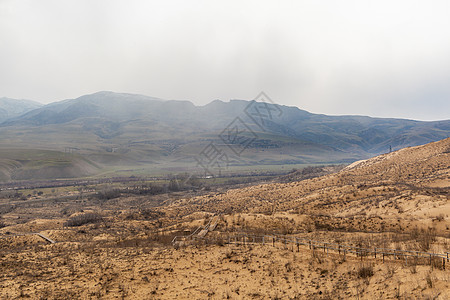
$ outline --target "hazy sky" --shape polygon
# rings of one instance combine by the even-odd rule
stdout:
[[[0,0],[0,96],[31,99],[46,103],[104,90],[142,94],[161,98],[190,100],[196,104],[205,104],[215,99],[251,99],[264,90],[276,103],[296,106],[315,113],[338,114],[353,114],[433,120],[450,118],[450,1],[413,1],[409,0],[385,1],[319,1],[244,1],[203,1],[185,0],[181,1],[43,0]]]

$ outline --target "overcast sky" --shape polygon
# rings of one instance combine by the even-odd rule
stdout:
[[[35,100],[46,103],[104,90],[142,94],[167,99],[184,99],[201,106],[215,99],[251,99],[264,90],[276,103],[296,106],[315,113],[338,114],[355,114],[386,117],[399,117],[426,120],[450,119],[450,1],[360,1],[300,1],[193,1],[165,1],[25,0],[0,0],[0,96]]]

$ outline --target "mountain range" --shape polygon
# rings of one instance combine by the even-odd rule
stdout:
[[[112,174],[151,173],[158,174],[172,172],[189,171],[198,167],[199,158],[209,150],[218,149],[227,155],[226,168],[233,170],[256,170],[261,167],[314,164],[347,163],[405,147],[419,145],[447,138],[450,133],[450,120],[427,122],[411,120],[360,116],[331,116],[311,113],[296,107],[242,100],[231,100],[227,102],[216,100],[204,106],[196,106],[189,101],[165,100],[141,95],[107,92],[97,93],[45,105],[29,101],[0,98],[0,136],[2,140],[0,150],[13,152],[19,148],[22,154],[17,159],[9,154],[7,163],[0,157],[0,172],[3,168],[3,180],[28,178],[22,174],[37,174],[23,171],[24,168],[38,170],[43,164],[51,168],[58,168],[61,164],[48,159],[54,151],[65,154],[65,171],[74,168],[81,160],[85,166],[88,161],[89,168],[76,168],[79,172],[50,172],[42,172],[41,177],[73,177],[99,173]],[[36,159],[39,155],[47,157],[45,161],[36,164]]]
[[[4,98],[0,98],[0,123],[13,118],[18,117],[30,111],[38,108],[44,105],[40,104],[40,103],[28,100],[20,100],[3,97]]]

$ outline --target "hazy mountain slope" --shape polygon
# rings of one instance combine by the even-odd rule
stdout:
[[[0,149],[0,181],[17,180],[44,179],[66,178],[81,177],[94,174],[99,170],[97,165],[78,155],[53,151],[41,150],[15,149]]]
[[[77,98],[53,103],[31,111],[24,115],[8,122],[4,125],[43,125],[67,123],[77,119],[89,117],[101,117],[110,120],[127,120],[144,117],[156,107],[162,100],[155,98],[138,95],[128,94],[121,94],[109,92],[99,92],[91,95],[87,95]]]
[[[450,121],[427,122],[399,119],[372,118],[361,116],[330,116],[314,114],[293,107],[268,105],[274,110],[278,109],[280,113],[274,113],[271,117],[266,119],[264,128],[260,128],[245,113],[246,108],[252,102],[240,100],[233,100],[227,103],[216,100],[207,105],[198,107],[187,101],[163,101],[159,99],[144,96],[128,94],[120,94],[109,92],[101,92],[90,95],[86,95],[76,99],[54,103],[32,111],[20,117],[3,124],[3,126],[37,126],[53,124],[66,124],[74,121],[83,124],[83,130],[91,130],[92,121],[98,125],[104,121],[104,126],[110,127],[112,122],[119,122],[112,126],[118,129],[137,120],[148,123],[144,126],[153,127],[155,131],[162,131],[163,135],[173,136],[173,131],[167,128],[191,132],[217,132],[225,128],[234,118],[239,117],[255,132],[260,131],[299,139],[328,146],[349,152],[374,153],[386,152],[390,146],[394,149],[422,144],[448,137],[450,133]],[[117,136],[126,132],[122,130]],[[111,135],[101,137],[106,138]]]
[[[5,98],[0,98],[0,123],[1,123],[9,119],[17,117],[42,106],[42,104],[33,101],[27,100],[20,100],[7,98],[3,97]]]
[[[41,149],[63,151],[68,147],[75,148],[75,152],[108,167],[116,165],[139,166],[149,165],[169,170],[180,169],[192,171],[196,164],[195,158],[211,143],[218,145],[230,153],[230,166],[334,163],[352,162],[394,149],[422,144],[446,138],[450,133],[450,121],[424,122],[410,120],[374,118],[359,116],[330,116],[315,114],[297,108],[270,104],[265,107],[259,107],[259,112],[266,117],[262,119],[253,110],[255,102],[234,99],[227,103],[217,100],[203,106],[196,106],[188,101],[168,101],[140,95],[100,92],[50,104],[30,111],[21,116],[9,120],[0,125],[0,137],[9,148]],[[231,129],[242,120],[245,124],[241,139],[226,141]],[[240,147],[243,139],[252,140],[238,156],[229,149],[235,146]]]

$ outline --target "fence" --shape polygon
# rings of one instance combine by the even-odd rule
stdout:
[[[24,233],[14,234],[16,233],[8,235],[2,236],[1,235],[0,239],[7,239],[15,237],[23,236],[27,236],[34,235],[38,236],[45,240],[51,244],[53,244],[57,242],[44,235],[40,233]]]
[[[415,251],[381,248],[364,248],[334,243],[312,240],[303,238],[273,235],[260,235],[238,234],[233,236],[228,237],[228,244],[237,244],[246,245],[253,244],[272,245],[273,247],[281,245],[286,249],[292,248],[290,249],[294,252],[296,247],[298,253],[300,250],[300,246],[305,246],[314,251],[316,250],[321,251],[327,254],[331,251],[345,257],[348,255],[354,255],[362,259],[371,256],[376,259],[382,259],[384,263],[386,258],[397,260],[404,260],[406,265],[408,265],[408,258],[411,263],[417,264],[421,262],[429,263],[432,266],[441,266],[445,270],[446,262],[449,262],[450,252],[440,253],[432,253],[419,251]]]
[[[172,241],[173,245],[174,244],[178,242],[192,239],[197,238],[204,238],[209,231],[213,231],[216,227],[219,220],[219,216],[217,215],[212,218],[209,221],[205,226],[200,226],[190,234],[186,236],[175,236]]]

